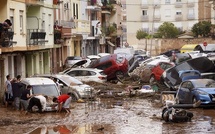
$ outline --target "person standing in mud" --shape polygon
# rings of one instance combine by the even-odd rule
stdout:
[[[20,101],[22,109],[26,111],[28,106],[28,101],[32,96],[33,98],[33,94],[31,93],[32,87],[33,86],[29,85],[28,84],[27,89],[23,90],[21,96]]]
[[[21,77],[19,74],[15,79],[14,77],[14,82],[12,84],[13,95],[14,101],[14,106],[16,110],[20,110],[20,98],[22,94],[22,90],[21,86],[22,88],[20,81],[21,81]]]
[[[7,79],[5,83],[5,107],[7,108],[8,107],[8,103],[12,101],[13,101],[13,95],[12,88],[11,79],[10,75],[7,75],[6,78]]]
[[[65,109],[67,113],[68,113],[72,112],[70,110],[70,104],[72,99],[70,95],[70,93],[66,94],[63,94],[58,97],[59,98],[55,97],[53,98],[53,102],[58,103],[57,112],[61,112],[62,109]]]

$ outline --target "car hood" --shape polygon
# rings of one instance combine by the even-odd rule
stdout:
[[[199,88],[196,90],[200,90],[210,94],[215,94],[215,88]]]
[[[163,79],[165,84],[167,84],[168,87],[174,87],[178,85],[182,82],[182,80],[179,76],[179,71],[188,70],[197,70],[201,73],[211,72],[215,72],[215,67],[212,61],[210,60],[206,57],[198,57],[200,58],[191,59],[175,66],[164,71],[163,75],[162,76]]]

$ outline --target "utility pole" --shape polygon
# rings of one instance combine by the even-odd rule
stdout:
[[[152,23],[151,36],[151,41],[150,52],[150,56],[152,53],[152,44],[154,31],[154,19],[155,13],[155,9],[157,5],[154,5],[153,8],[153,12]]]

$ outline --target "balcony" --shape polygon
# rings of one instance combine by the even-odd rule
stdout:
[[[61,26],[65,28],[71,28],[69,29],[75,28],[75,22],[71,21],[69,21],[61,20],[60,23]]]
[[[182,6],[183,6],[181,2],[176,2],[175,4],[175,8],[182,8]]]
[[[141,4],[141,9],[148,9],[149,7],[149,5],[147,4]]]
[[[161,15],[154,15],[154,21],[160,21],[161,17]]]
[[[147,15],[142,15],[141,18],[142,21],[149,21],[149,16]]]
[[[187,3],[187,7],[194,7],[195,5],[195,3]]]
[[[30,45],[43,45],[47,42],[49,41],[47,40],[45,40],[46,34],[47,33],[43,31],[45,30],[33,29],[28,29],[27,32],[27,44]]]
[[[195,15],[193,14],[188,14],[187,17],[188,20],[194,20],[195,19]]]
[[[100,8],[102,7],[98,6],[102,4],[97,2],[99,1],[93,0],[89,0],[88,2],[88,6],[85,8],[89,10],[99,11],[102,9]]]
[[[17,42],[13,41],[14,32],[12,31],[3,31],[1,34],[0,42],[0,46],[3,47],[8,47],[13,46],[14,42],[15,43]]]
[[[75,28],[72,30],[72,34],[81,34],[85,33],[86,34],[90,34],[90,21],[86,20],[75,20]]]
[[[175,20],[177,21],[181,21],[183,18],[182,14],[178,14],[176,15],[175,16]]]
[[[25,3],[28,5],[39,5],[43,6],[44,4],[44,0],[25,0]]]

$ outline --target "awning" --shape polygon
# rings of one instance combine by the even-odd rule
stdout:
[[[115,46],[112,42],[108,41],[107,42],[108,44],[113,47]]]

